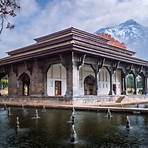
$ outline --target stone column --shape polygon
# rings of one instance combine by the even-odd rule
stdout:
[[[11,96],[16,96],[17,94],[17,79],[16,75],[13,71],[13,69],[11,66],[8,76],[8,95]]]
[[[65,97],[70,98],[71,98],[79,96],[80,92],[79,87],[79,67],[83,64],[84,56],[85,55],[78,55],[72,52],[72,53],[61,55],[60,56],[62,65],[66,68],[66,76],[67,82],[66,80],[67,88],[66,92]]]
[[[0,74],[0,84],[1,82],[2,77],[3,78]],[[2,85],[0,85],[0,90],[3,89]],[[1,95],[1,94],[0,93],[0,95]]]
[[[121,74],[121,94],[124,94],[124,78]]]
[[[122,91],[121,94],[126,95],[126,74],[123,73],[121,77],[121,87]]]
[[[77,54],[76,56],[73,52],[72,55],[71,60],[70,58],[67,67],[66,65],[67,69],[66,67],[67,71],[67,89],[66,96],[76,97],[80,95],[79,84],[79,69],[80,65],[79,64]]]
[[[124,93],[126,96],[127,90],[127,83],[126,76],[125,74],[124,81]]]
[[[73,63],[73,74],[72,72],[73,78],[72,76],[73,82],[73,96],[76,97],[74,96],[79,96],[80,94],[79,90],[80,92],[79,85],[79,68],[77,64],[75,63]]]
[[[39,61],[38,62],[38,67],[42,76],[43,89],[42,94],[42,95],[46,97],[47,95],[48,97],[47,92],[47,73],[50,67],[51,67],[52,59],[51,61],[50,57],[43,59]]]
[[[96,85],[95,83],[96,88],[95,93],[97,96],[98,92],[98,73],[99,72],[95,71],[95,81]]]
[[[66,67],[66,84],[67,88],[66,92],[65,97],[70,98],[74,97],[73,96],[73,78],[72,80],[73,76],[72,64],[69,63],[69,65],[66,65],[65,69]]]
[[[61,54],[60,56],[61,64],[65,67],[66,71],[66,88],[67,86],[66,90],[67,88],[65,95],[66,98],[72,99],[73,95],[73,72],[72,57],[72,53],[68,53],[66,54]]]
[[[120,61],[116,61],[116,62],[113,61],[109,64],[112,64],[108,67],[106,67],[109,73],[110,77],[110,88],[109,95],[113,95],[113,76],[117,69],[119,65]]]
[[[148,76],[144,76],[144,94],[147,95],[148,93]]]
[[[72,53],[72,76],[73,90],[73,97],[77,97],[80,96],[80,74],[79,70],[82,65],[84,64],[84,59],[85,61],[86,54],[77,54],[73,52]]]
[[[44,78],[42,71],[42,70],[39,65],[39,63],[40,61],[35,60],[33,66],[33,71],[31,76],[30,89],[31,89],[30,92],[30,96],[43,96],[44,92],[44,82],[43,78]]]
[[[136,96],[137,92],[137,78],[136,80],[137,76],[135,74],[133,75],[134,79],[134,93]]]
[[[94,72],[95,76],[95,84],[96,88],[95,91],[95,95],[99,94],[98,93],[98,74],[100,68],[102,68],[97,65],[99,64],[92,64],[91,66]]]
[[[51,63],[50,65],[46,60],[44,64],[42,65],[45,65],[41,67],[42,71],[43,79],[43,96],[48,96],[47,93],[47,73],[50,67],[51,67]]]
[[[113,72],[111,71],[109,71],[110,81],[110,86],[109,95],[113,95],[113,85],[112,81],[113,77]]]
[[[3,74],[0,73],[0,82],[1,84],[1,79],[3,78]],[[0,89],[1,89],[1,85],[0,84]]]

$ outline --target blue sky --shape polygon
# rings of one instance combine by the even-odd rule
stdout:
[[[0,37],[0,57],[6,56],[5,52],[34,43],[36,42],[33,39],[38,37],[44,35],[66,28],[72,26],[92,33],[102,27],[105,27],[123,22],[129,19],[133,19],[142,24],[143,25],[148,26],[148,0],[20,0],[21,9],[17,16],[13,19],[10,20],[15,23],[16,26],[14,30],[4,30]]]

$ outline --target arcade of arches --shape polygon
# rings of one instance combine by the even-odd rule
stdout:
[[[103,67],[100,69],[97,75],[97,79],[95,77],[95,74],[93,70],[90,65],[83,65],[79,70],[78,79],[79,83],[77,91],[77,93],[79,96],[90,95],[108,95],[110,91],[110,75],[107,69],[108,68]],[[67,79],[66,68],[61,64],[55,64],[51,65],[47,72],[47,95],[50,96],[64,96],[66,95],[67,81],[66,83]],[[143,94],[144,92],[144,87],[142,89],[142,86],[144,86],[144,78],[143,77],[139,75],[135,78],[134,77],[132,74],[128,74],[126,77],[126,84],[125,89],[126,87],[126,91],[124,94],[129,94],[127,95],[134,94]],[[118,95],[123,94],[122,86],[121,70],[116,70],[112,77],[112,95]],[[76,75],[77,75],[76,71],[75,74]],[[73,81],[76,81],[76,77],[75,80]],[[96,81],[96,79],[97,80],[97,84]],[[136,85],[135,83],[136,80]],[[136,93],[135,91],[136,88]]]
[[[145,92],[145,78],[143,74],[141,72],[139,75],[135,75],[131,72],[125,75],[124,76],[121,69],[117,69],[112,73],[110,72],[108,68],[104,66],[100,67],[97,73],[96,74],[94,70],[91,65],[92,64],[84,64],[80,67],[79,68],[75,68],[69,69],[72,67],[67,67],[61,63],[54,63],[56,64],[51,64],[47,66],[46,70],[42,70],[36,63],[32,72],[32,73],[28,70],[24,71],[24,67],[20,70],[19,75],[13,75],[14,71],[10,71],[11,77],[8,78],[8,89],[9,95],[28,96],[64,96],[66,97],[72,95],[72,96],[101,95],[118,95],[125,94],[129,95],[134,94],[144,94]],[[17,89],[14,88],[16,87]]]

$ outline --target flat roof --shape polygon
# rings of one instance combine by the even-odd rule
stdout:
[[[85,53],[94,55],[99,56],[105,57],[110,59],[119,60],[127,63],[131,63],[141,65],[148,66],[148,61],[137,58],[132,56],[135,52],[110,45],[107,44],[108,39],[99,38],[98,35],[93,34],[77,29],[73,27],[71,27],[58,32],[57,32],[38,38],[35,39],[36,43],[25,47],[21,48],[8,52],[8,57],[1,59],[0,60],[0,65],[4,65],[29,59],[38,57],[42,57],[46,55],[48,55],[57,54],[62,52],[73,51]]]

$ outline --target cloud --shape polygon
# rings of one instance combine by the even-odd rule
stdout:
[[[140,23],[144,25],[148,25],[148,0],[103,0],[105,1],[99,0],[48,0],[50,1],[45,0],[45,4],[40,0],[21,0],[20,3],[22,8],[20,12],[15,19],[16,27],[13,31],[5,30],[1,35],[0,48],[1,52],[0,53],[0,57],[3,57],[5,52],[34,42],[33,39],[42,35],[44,35],[72,26],[88,31],[93,33],[100,28],[120,23],[128,19],[134,19]]]

